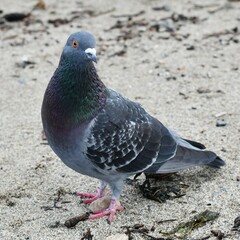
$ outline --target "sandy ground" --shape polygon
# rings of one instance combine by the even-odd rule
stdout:
[[[192,232],[186,239],[200,239],[209,235],[211,239],[215,239],[210,230],[220,230],[226,235],[225,239],[240,239],[240,234],[231,230],[235,218],[240,215],[240,168],[239,164],[240,122],[240,37],[239,33],[240,21],[240,2],[230,2],[223,0],[215,0],[149,1],[145,0],[101,1],[58,1],[48,0],[46,4],[46,10],[34,10],[30,19],[20,22],[0,22],[0,50],[1,54],[0,77],[0,239],[91,239],[82,237],[89,227],[94,239],[105,239],[109,236],[118,233],[124,233],[122,226],[131,226],[140,223],[149,228],[155,225],[155,231],[148,234],[157,237],[163,236],[158,232],[170,230],[180,222],[186,220],[206,209],[221,213],[219,218]],[[121,197],[121,203],[125,208],[124,212],[118,213],[113,224],[108,226],[105,218],[93,221],[80,222],[75,228],[68,229],[62,225],[68,219],[86,212],[86,206],[79,204],[79,198],[69,193],[77,190],[94,192],[97,180],[82,176],[68,168],[57,158],[42,138],[42,130],[40,112],[43,95],[47,84],[57,66],[62,49],[69,34],[82,29],[90,31],[98,38],[97,49],[99,60],[97,68],[102,79],[108,86],[139,102],[151,113],[168,126],[176,130],[181,136],[199,141],[226,160],[227,165],[218,171],[205,168],[191,169],[180,174],[181,181],[189,185],[185,196],[161,204],[143,197],[136,186],[126,185]],[[37,2],[32,0],[21,1],[1,0],[2,15],[13,12],[29,12]],[[217,115],[223,112],[226,126],[216,127]],[[73,21],[55,26],[48,21],[59,18]],[[132,239],[151,239],[135,232]],[[175,22],[168,17],[175,13],[189,17],[185,20],[175,14]],[[171,9],[155,11],[151,8],[165,5]],[[63,193],[55,207],[51,208],[61,189]],[[177,219],[177,221],[158,224],[160,220]],[[133,16],[130,21],[126,15],[140,12],[139,16]],[[35,63],[24,65],[23,57]],[[165,30],[173,30],[173,34]],[[220,33],[213,36],[207,34]]]

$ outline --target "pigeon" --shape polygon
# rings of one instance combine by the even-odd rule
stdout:
[[[95,47],[96,43],[95,37],[90,33],[83,30],[72,34],[68,39],[61,55],[59,64],[46,88],[43,100],[41,112],[43,128],[50,146],[55,153],[67,166],[81,174],[89,176],[100,180],[96,193],[77,192],[78,197],[85,198],[84,203],[90,203],[104,196],[106,186],[109,186],[112,194],[110,203],[108,208],[94,213],[88,217],[92,219],[108,216],[109,223],[113,221],[116,211],[122,211],[123,208],[118,201],[125,181],[129,176],[141,173],[152,174],[172,173],[196,166],[205,165],[218,169],[226,163],[213,152],[208,150],[200,143],[182,138],[172,130],[166,127],[158,120],[145,111],[140,104],[130,100],[114,90],[107,88],[100,78],[95,67],[97,60]]]

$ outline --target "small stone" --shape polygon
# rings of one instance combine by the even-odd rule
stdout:
[[[32,65],[37,64],[27,56],[25,54],[23,57],[22,55],[21,61],[20,59],[17,63],[16,61],[16,66],[20,68],[24,68],[28,65]]]
[[[60,222],[61,221],[56,221],[50,224],[49,225],[48,227],[51,228],[57,228],[61,225]]]
[[[217,119],[216,124],[217,127],[222,127],[226,126],[226,123],[224,119]]]
[[[174,32],[176,29],[173,21],[171,20],[173,19],[168,19],[166,20],[165,20],[161,22],[161,26],[163,26],[166,30],[166,31],[170,32]]]
[[[109,195],[105,195],[105,196],[96,200],[89,205],[89,209],[93,212],[100,211],[105,209],[109,207],[111,200],[111,196]],[[119,202],[116,203],[119,204]]]
[[[192,50],[195,50],[195,46],[191,45],[192,46],[189,46],[185,49],[190,51]]]
[[[16,205],[17,204],[13,201],[9,199],[7,199],[6,202],[7,206],[12,207]]]
[[[227,152],[226,148],[222,147],[221,150],[223,152]]]
[[[210,89],[202,87],[200,87],[197,89],[197,93],[202,94],[210,93],[212,91]]]
[[[224,235],[224,233],[222,231],[218,230],[211,230],[211,233],[220,240],[221,239],[223,239]]]
[[[158,7],[155,7],[151,8],[155,11],[171,11],[171,9],[170,5],[166,4],[163,5]]]

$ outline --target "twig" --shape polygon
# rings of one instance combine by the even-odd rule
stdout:
[[[194,8],[198,9],[209,8],[213,7],[217,7],[220,5],[218,4],[208,4],[204,5],[194,4]]]
[[[114,18],[129,17],[134,17],[139,16],[145,13],[145,11],[143,10],[141,11],[140,11],[136,13],[132,14],[128,14],[116,15],[112,15],[110,16]]]
[[[82,17],[83,15],[87,16],[94,17],[110,13],[115,11],[117,9],[115,8],[111,8],[104,11],[101,11],[97,12],[92,9],[88,9],[80,10],[81,11],[77,10],[73,11],[70,13],[76,15],[70,19],[73,20],[77,18]]]
[[[213,14],[220,11],[227,9],[231,9],[232,7],[233,6],[229,3],[225,3],[224,5],[212,10],[208,10],[208,13]]]
[[[229,35],[231,34],[236,36],[240,34],[238,31],[238,28],[236,27],[230,30],[225,30],[218,32],[216,32],[204,35],[203,39],[214,37],[219,37],[225,35]]]
[[[161,220],[156,223],[161,224],[166,222],[170,222],[177,221],[177,219],[168,219],[166,220]]]

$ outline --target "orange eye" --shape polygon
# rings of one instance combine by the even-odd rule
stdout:
[[[72,43],[72,47],[77,48],[78,46],[78,42],[75,40],[73,40]]]

